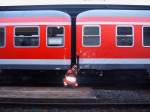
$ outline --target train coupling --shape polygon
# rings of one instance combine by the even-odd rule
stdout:
[[[74,65],[72,68],[68,69],[63,80],[63,83],[65,87],[69,86],[73,87],[77,87],[78,85],[77,78],[78,70],[77,65]]]

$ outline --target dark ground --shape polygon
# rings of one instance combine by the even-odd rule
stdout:
[[[0,112],[150,112],[150,107],[146,106],[101,106],[97,107],[93,106],[95,107],[84,106],[78,107],[74,106],[70,107],[64,106],[0,106]]]

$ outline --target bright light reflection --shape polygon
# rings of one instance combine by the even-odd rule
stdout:
[[[72,82],[76,82],[76,77],[67,76],[66,79],[68,81]]]

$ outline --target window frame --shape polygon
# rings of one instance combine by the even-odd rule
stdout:
[[[5,48],[6,46],[6,27],[4,26],[0,26],[0,28],[3,28],[4,30],[4,45],[2,46],[0,46],[0,48]]]
[[[149,46],[145,46],[144,43],[144,31],[143,33],[144,29],[143,31],[144,27],[150,27],[150,25],[142,25],[142,46],[145,47],[150,47],[150,44]]]
[[[13,46],[16,48],[39,48],[40,46],[40,26],[35,26],[37,25],[33,26],[24,26],[20,25],[22,26],[18,25],[16,26],[14,26],[14,32],[13,36],[14,36],[13,42]],[[30,27],[34,27],[38,28],[38,32],[39,40],[38,46],[16,46],[15,44],[15,40],[16,36],[15,38],[16,35],[15,34],[16,28],[20,28],[19,27],[23,28]]]
[[[97,25],[99,24],[95,25],[82,25],[82,46],[85,47],[100,47],[101,45],[101,25]],[[97,45],[84,45],[84,41],[83,43],[84,39],[83,39],[85,35],[84,34],[84,28],[86,27],[98,27],[99,29],[99,35],[93,35],[95,36],[99,36],[99,44]],[[92,36],[91,34],[90,36]]]
[[[53,26],[49,25],[46,27],[46,47],[49,48],[61,48],[65,47],[66,34],[65,36],[66,33],[65,32],[65,26],[61,25],[51,25]],[[48,34],[47,34],[49,26],[50,27],[62,27],[63,29],[64,36],[64,40],[63,45],[59,46],[48,46],[48,42],[47,44],[48,38]]]
[[[116,42],[116,47],[134,47],[134,25],[116,25],[116,33],[115,37],[116,39],[115,38]],[[132,29],[132,34],[133,38],[132,45],[131,46],[127,46],[126,44],[126,46],[122,46],[117,44],[117,35],[118,37],[117,33],[118,29],[117,31],[118,27],[131,27]]]

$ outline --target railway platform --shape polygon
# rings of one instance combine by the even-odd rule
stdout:
[[[146,89],[147,90],[143,90],[129,89],[130,90],[122,89],[105,89],[85,87],[75,88],[54,87],[0,87],[0,104],[40,104],[57,105],[107,105],[123,105],[121,104],[129,105],[133,104],[134,105],[139,105],[143,104],[150,105],[150,90]]]

